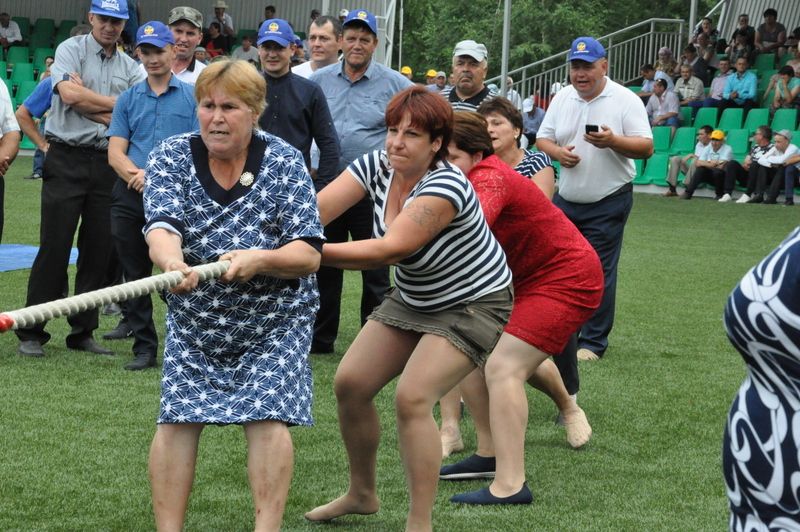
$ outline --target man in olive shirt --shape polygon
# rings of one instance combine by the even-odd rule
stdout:
[[[108,164],[106,131],[117,96],[144,78],[135,61],[117,50],[116,45],[128,17],[126,1],[93,0],[88,17],[92,30],[91,34],[70,38],[59,45],[51,68],[54,94],[45,134],[50,146],[44,167],[41,210],[40,246],[30,274],[26,304],[30,306],[60,298],[66,284],[69,255],[77,228],[79,255],[75,285],[75,294],[100,289],[105,278],[112,247],[110,231],[110,194],[117,175]],[[93,332],[98,326],[98,310],[90,310],[71,316],[68,320],[72,328],[66,339],[68,348],[100,354],[113,354],[94,341]],[[20,340],[19,353],[28,356],[44,356],[42,345],[51,338],[41,325],[16,331]],[[73,82],[77,74],[82,83]]]

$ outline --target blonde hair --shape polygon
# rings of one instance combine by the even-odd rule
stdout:
[[[266,106],[266,83],[263,77],[250,62],[242,60],[223,59],[212,63],[201,72],[195,84],[195,97],[198,103],[204,98],[209,96],[212,90],[220,90],[243,101],[253,112],[259,118]]]

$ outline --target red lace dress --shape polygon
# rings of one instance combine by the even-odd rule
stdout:
[[[604,282],[601,264],[594,250],[577,229],[566,217],[540,190],[534,182],[522,176],[495,156],[490,156],[474,167],[468,177],[476,191],[489,226],[506,253],[508,263],[513,275],[515,297],[513,311],[504,331],[549,354],[560,354],[570,337],[593,313],[600,304]]]

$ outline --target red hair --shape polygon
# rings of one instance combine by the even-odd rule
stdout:
[[[387,127],[397,126],[403,119],[407,115],[412,126],[428,133],[432,141],[438,138],[442,138],[442,146],[434,156],[433,164],[441,160],[445,161],[448,156],[448,147],[453,133],[453,112],[448,102],[440,95],[431,91],[420,85],[415,85],[396,94],[388,104],[385,113],[385,120]]]

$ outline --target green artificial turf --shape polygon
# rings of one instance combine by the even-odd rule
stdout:
[[[536,500],[532,506],[504,508],[455,507],[447,501],[451,494],[482,486],[481,482],[441,483],[435,508],[434,527],[450,531],[537,530],[722,530],[727,522],[727,505],[720,467],[721,438],[727,410],[744,374],[744,365],[725,337],[721,317],[727,295],[745,272],[781,241],[796,224],[800,207],[724,204],[698,198],[689,202],[637,194],[626,233],[619,275],[616,323],[606,357],[600,362],[582,363],[579,400],[594,427],[594,437],[584,450],[574,452],[566,444],[563,430],[553,424],[555,409],[542,394],[529,390],[530,416],[526,448],[526,474]],[[72,352],[63,347],[67,324],[62,318],[47,325],[53,336],[44,359],[19,358],[13,334],[0,336],[0,530],[148,530],[154,528],[146,466],[158,405],[159,371],[127,372],[121,368],[130,358],[130,342],[104,343],[114,348],[118,356],[106,357]],[[384,429],[379,455],[379,494],[383,505],[379,515],[342,518],[328,525],[306,523],[302,513],[338,495],[347,487],[346,461],[338,429],[332,383],[337,362],[358,328],[359,275],[347,274],[342,333],[334,356],[313,355],[316,427],[292,429],[296,453],[295,472],[284,520],[284,530],[402,530],[408,501],[398,453],[390,387],[377,397]],[[239,427],[209,427],[203,434],[186,530],[252,530],[252,507],[246,479],[244,438]],[[30,158],[20,157],[6,177],[5,243],[37,244],[41,182],[21,179],[30,173]],[[28,270],[0,273],[3,309],[23,307]],[[474,448],[474,433],[468,418],[463,425],[468,449]],[[116,318],[102,316],[100,334],[114,327]],[[156,323],[163,324],[164,305],[156,298]]]

